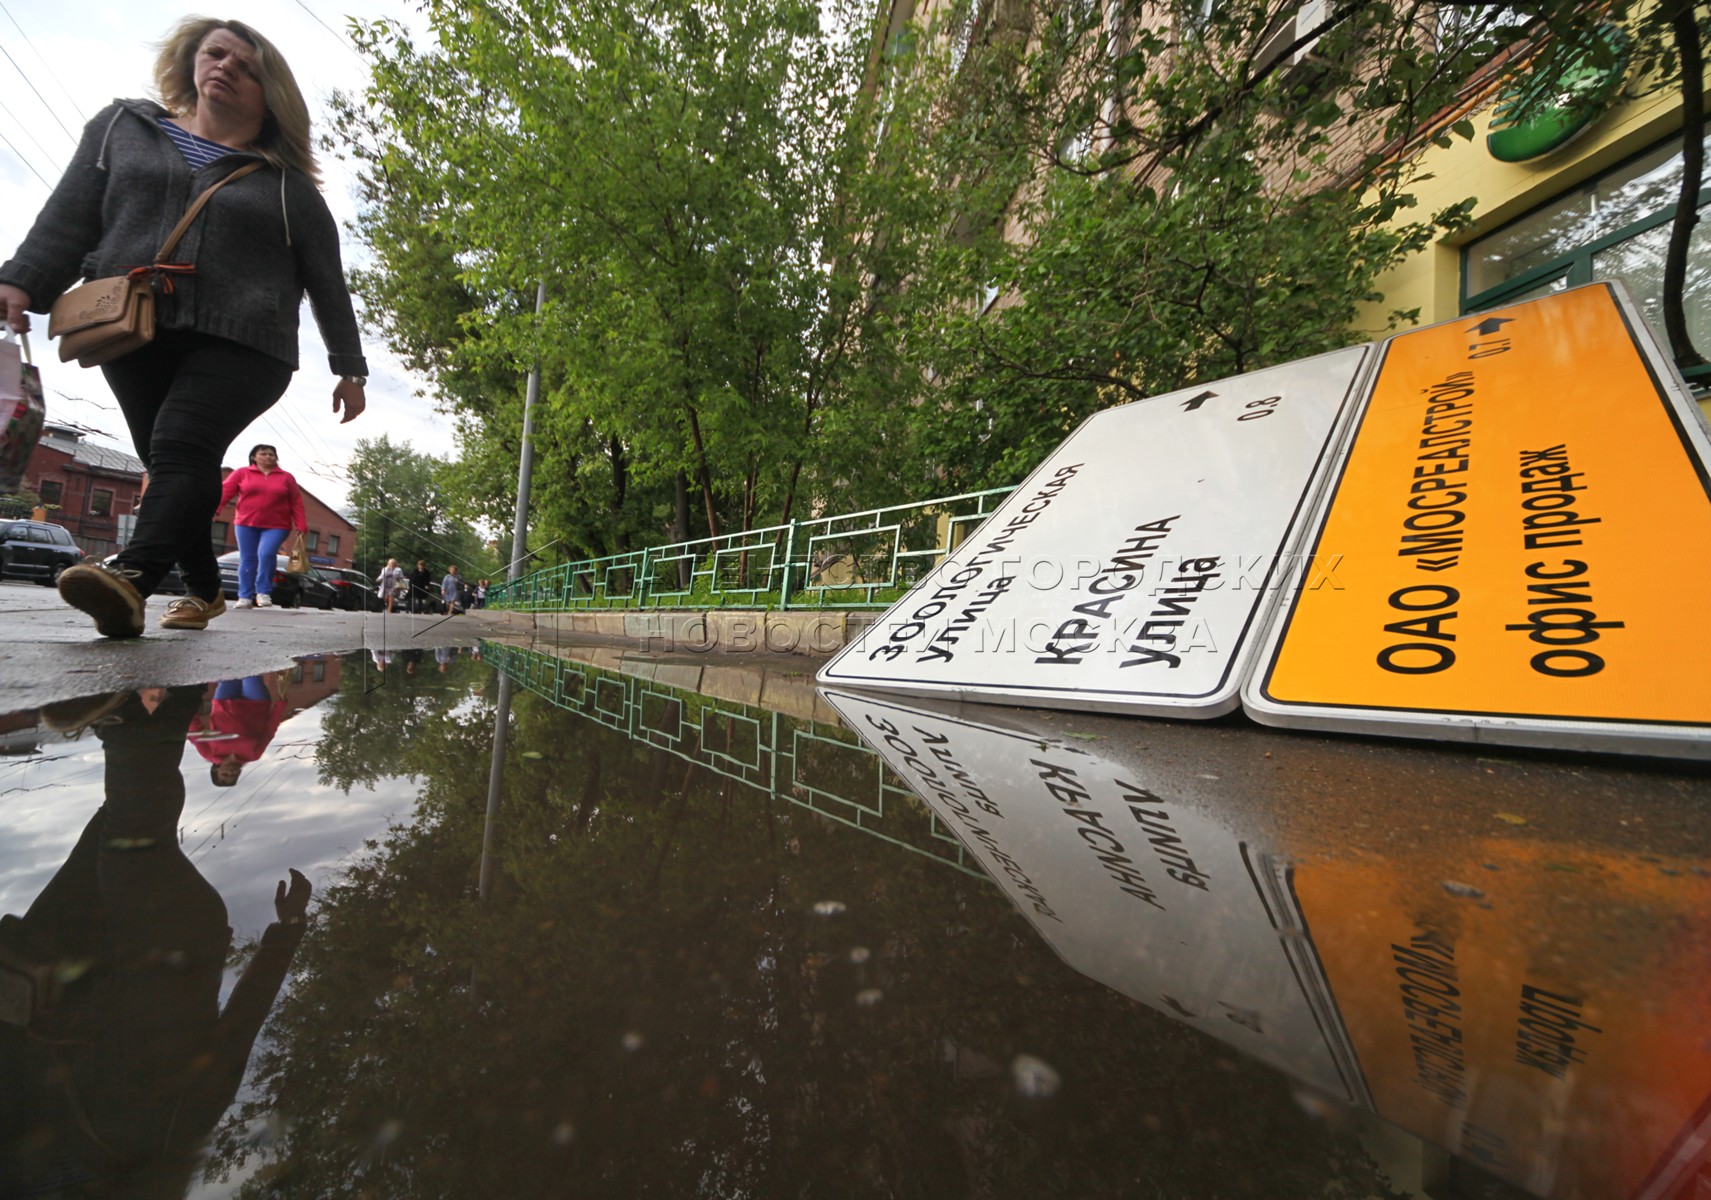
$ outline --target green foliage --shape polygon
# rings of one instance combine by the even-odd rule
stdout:
[[[1348,5],[1276,59],[1258,56],[1296,7],[1246,0],[1210,5],[1036,3],[998,4],[964,56],[948,94],[934,81],[944,64],[917,71],[917,86],[938,92],[931,163],[952,190],[956,236],[937,258],[915,332],[939,389],[918,423],[923,450],[957,488],[1012,483],[1087,415],[1109,406],[1338,348],[1368,335],[1354,329],[1381,273],[1465,221],[1465,208],[1413,215],[1408,160],[1393,152],[1511,32],[1482,17],[1439,39],[1424,6]]]
[[[856,9],[792,0],[655,3],[643,11],[615,0],[505,4],[461,0],[432,7],[433,46],[419,49],[394,25],[379,21],[360,34],[375,80],[363,103],[344,102],[339,134],[361,163],[366,203],[358,226],[378,265],[355,279],[370,314],[409,363],[432,377],[439,399],[460,416],[464,481],[492,517],[508,501],[519,442],[522,378],[537,361],[543,372],[535,481],[537,543],[559,539],[571,558],[669,539],[679,477],[687,481],[698,529],[677,529],[678,537],[769,523],[805,510],[838,484],[879,490],[887,474],[870,460],[872,441],[896,423],[892,340],[860,281],[884,255],[865,234],[881,201],[872,178],[849,184],[865,44],[843,32],[860,24]],[[545,277],[548,302],[534,315],[535,283]]]
[[[457,487],[458,477],[444,462],[384,436],[359,440],[350,462],[351,486],[348,499],[358,528],[355,562],[358,569],[373,575],[393,557],[408,571],[419,558],[429,563],[438,578],[448,564],[456,562],[467,578],[496,577],[498,560],[459,512],[463,510]]]
[[[532,525],[550,561],[569,561],[966,488],[1011,484],[1095,409],[1334,349],[1415,314],[1385,311],[1376,283],[1389,268],[1466,223],[1473,201],[1417,211],[1414,149],[1473,135],[1451,102],[1472,74],[1502,53],[1553,55],[1586,39],[1600,13],[1566,3],[1332,4],[1317,27],[1288,30],[1295,3],[1019,0],[951,4],[932,22],[879,31],[869,4],[788,0],[447,0],[429,7],[431,38],[420,46],[386,20],[358,31],[374,80],[364,97],[343,99],[335,148],[358,158],[364,190],[359,229],[377,264],[355,278],[368,315],[457,421],[461,457],[444,475],[474,521],[505,528],[513,507],[524,376],[540,365]],[[1608,10],[1633,24],[1645,87],[1672,79],[1671,5]]]

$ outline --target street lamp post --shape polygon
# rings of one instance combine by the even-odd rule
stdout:
[[[517,496],[510,561],[506,580],[514,582],[522,576],[526,553],[527,519],[532,470],[534,423],[533,409],[539,397],[540,382],[539,349],[527,382]],[[536,305],[537,331],[546,296],[546,284],[544,278],[538,284]]]

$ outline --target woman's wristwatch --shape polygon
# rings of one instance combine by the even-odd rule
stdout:
[[[367,377],[362,375],[345,375],[340,377],[343,382],[354,384],[359,387],[365,387],[367,382]]]

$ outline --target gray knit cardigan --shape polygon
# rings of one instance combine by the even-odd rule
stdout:
[[[174,277],[171,294],[157,286],[157,328],[199,331],[231,340],[298,367],[298,311],[306,290],[336,375],[367,375],[357,324],[343,275],[336,224],[317,188],[304,174],[265,166],[214,195],[170,258],[196,266],[194,275]],[[233,151],[195,172],[156,121],[167,111],[147,100],[118,100],[88,123],[74,158],[14,257],[0,266],[0,280],[29,292],[32,310],[44,314],[65,290],[80,280],[112,276],[151,262],[196,195],[257,155]]]

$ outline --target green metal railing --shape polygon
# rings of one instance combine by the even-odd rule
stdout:
[[[985,520],[1012,488],[1000,488],[784,524],[547,567],[488,591],[488,606],[523,611],[567,611],[597,609],[816,608],[882,608],[892,603]]]
[[[483,640],[482,660],[549,703],[729,779],[985,881],[991,879],[929,806],[922,802],[856,734],[840,725],[794,717],[755,705],[729,701],[518,646]]]

